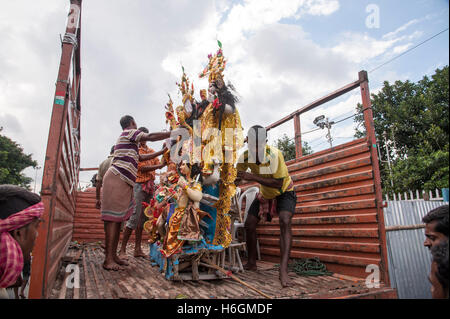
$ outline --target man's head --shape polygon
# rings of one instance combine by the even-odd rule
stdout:
[[[430,211],[427,215],[424,216],[422,220],[425,224],[425,234],[426,238],[424,244],[424,246],[430,249],[434,246],[445,240],[449,241],[448,240],[449,232],[449,205],[444,205]]]
[[[265,128],[259,125],[255,125],[250,128],[248,132],[247,138],[249,153],[249,157],[253,159],[257,162],[261,162],[264,158],[264,153],[265,147],[267,143],[267,132]]]
[[[96,181],[97,175],[98,174],[94,174],[91,179],[91,181],[92,187],[96,187],[97,179]]]
[[[138,130],[148,134],[149,132],[149,130],[145,127],[139,127]],[[140,144],[141,146],[145,146],[146,145],[146,141],[144,141],[140,142]]]
[[[123,130],[128,129],[136,129],[137,127],[137,125],[133,117],[129,115],[124,115],[120,120],[120,124]]]
[[[448,240],[439,243],[432,247],[431,251],[433,259],[432,260],[431,269],[429,277],[432,287],[431,286],[432,299],[448,299],[449,295],[449,269],[448,244]]]
[[[40,202],[41,200],[40,196],[21,187],[13,185],[0,185],[0,219],[5,219],[23,210]],[[22,227],[10,231],[11,236],[18,242],[22,250],[23,256],[25,261],[30,260],[31,253],[37,236],[37,230],[39,225],[39,221],[36,217],[28,224]]]

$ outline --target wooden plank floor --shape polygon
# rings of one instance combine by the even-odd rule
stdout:
[[[183,295],[188,298],[197,299],[223,298],[228,299],[251,299],[263,297],[230,278],[216,280],[192,282],[194,281],[176,282],[166,280],[159,271],[159,267],[151,265],[148,259],[140,258],[134,258],[132,254],[133,244],[129,244],[127,248],[130,264],[124,271],[107,271],[102,268],[104,253],[103,248],[97,243],[82,245],[79,249],[71,247],[66,255],[73,258],[80,270],[80,289],[65,288],[66,277],[65,270],[67,263],[62,265],[58,279],[52,291],[50,299],[71,299],[75,298],[116,299],[120,298],[133,299],[148,299],[159,298],[172,299],[179,295]],[[273,263],[258,261],[259,270],[255,272],[248,272],[234,274],[241,279],[274,298],[330,298],[369,292],[362,281],[355,281],[334,276],[306,277],[292,273],[291,276],[295,283],[294,287],[282,289],[278,277],[278,272]],[[143,245],[144,252],[148,254],[148,248]]]

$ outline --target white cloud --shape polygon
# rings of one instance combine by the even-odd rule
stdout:
[[[406,51],[411,47],[413,46],[413,43],[407,43],[407,44],[394,47],[393,50],[393,54],[400,54]]]
[[[339,53],[343,55],[348,59],[356,63],[360,63],[371,59],[380,55],[384,53],[396,43],[400,40],[398,39],[382,40],[378,40],[370,36],[366,33],[364,34],[352,32],[347,32],[343,34],[344,40],[332,49],[335,53]]]
[[[18,133],[22,132],[22,128],[20,124],[20,123],[16,117],[10,114],[3,114],[3,116],[0,112],[0,128],[4,128],[3,129],[1,134]]]
[[[422,20],[420,19],[414,19],[409,21],[392,32],[390,32],[382,36],[384,37],[381,38],[389,40],[390,39],[394,39],[397,35],[398,34],[404,31],[411,26],[416,24],[420,22]]]
[[[51,109],[61,48],[58,33],[62,33],[66,18],[65,1],[46,1],[44,6],[40,1],[22,1],[3,2],[0,15],[0,126],[4,127],[2,133],[18,143],[22,146],[26,154],[33,154],[33,158],[42,166],[44,159],[51,113]],[[23,172],[34,179],[35,175],[33,169],[28,169]]]
[[[344,84],[351,65],[329,50],[315,44],[299,26],[282,25],[279,21],[285,18],[301,19],[303,15],[329,15],[339,9],[339,2],[335,0],[254,1],[246,0],[239,4],[225,0],[221,1],[135,1],[126,6],[107,1],[84,2],[82,28],[82,98],[81,167],[97,166],[104,158],[120,131],[118,119],[127,112],[135,117],[139,125],[146,125],[152,132],[165,128],[163,111],[168,91],[177,101],[177,89],[175,85],[181,74],[181,62],[198,89],[207,85],[196,77],[207,61],[207,54],[216,50],[216,39],[221,39],[228,62],[226,77],[233,81],[242,99],[239,108],[245,127],[256,122],[265,124],[319,96],[339,83]],[[27,153],[32,153],[42,167],[44,161],[55,83],[61,51],[58,35],[64,32],[68,6],[66,1],[34,1],[30,3],[20,0],[4,5],[0,14],[0,35],[2,50],[0,54],[0,111],[2,122],[8,123],[8,133],[23,144]],[[80,179],[88,181],[92,173],[82,173]],[[34,169],[24,172],[34,178]],[[323,64],[323,69],[313,68],[316,63]],[[158,148],[159,143],[153,143],[151,147]]]
[[[308,1],[308,7],[306,11],[308,14],[313,15],[329,15],[333,13],[339,9],[340,5],[339,6],[339,1],[320,0],[318,1]]]

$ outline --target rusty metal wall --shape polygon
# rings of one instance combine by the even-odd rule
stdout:
[[[303,157],[299,160],[288,163],[288,168],[294,182],[295,190],[297,194],[297,204],[292,226],[293,238],[293,245],[290,258],[306,258],[319,257],[331,271],[342,274],[362,278],[368,275],[365,271],[367,265],[376,263],[381,269],[385,267],[382,259],[379,226],[379,210],[376,205],[375,195],[374,176],[369,144],[366,137],[318,153]],[[262,258],[268,260],[279,261],[279,238],[280,232],[277,218],[270,223],[265,222],[258,225],[257,232],[261,247]]]
[[[47,297],[57,275],[61,260],[65,254],[72,236],[73,218],[75,211],[75,191],[78,184],[80,157],[79,158],[80,146],[80,86],[81,76],[79,64],[81,4],[81,0],[71,0],[71,9],[63,42],[61,60],[56,84],[55,97],[50,125],[42,185],[41,194],[45,209],[43,217],[44,222],[39,227],[39,232],[33,252],[33,259],[30,283],[29,298],[43,298]]]
[[[73,225],[73,229],[72,240],[84,243],[104,241],[105,237],[104,228],[104,224],[101,220],[101,211],[95,208],[96,197],[95,196],[95,191],[86,191],[84,192],[77,192],[76,197],[76,207]],[[142,235],[143,244],[149,238],[148,234],[144,231]],[[129,241],[134,243],[135,237],[135,232],[133,232]]]
[[[431,299],[430,283],[427,278],[430,271],[431,259],[431,255],[428,249],[422,245],[425,239],[424,228],[397,230],[387,230],[387,243],[389,270],[392,286],[397,289],[398,297],[406,299]],[[406,200],[400,201],[387,201],[387,206],[384,210],[385,222],[386,227],[415,225],[422,224],[422,219],[424,215],[432,209],[446,204],[442,201]]]

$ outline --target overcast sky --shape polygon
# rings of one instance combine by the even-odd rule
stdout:
[[[222,42],[224,54],[228,62],[224,77],[235,85],[241,100],[238,107],[245,130],[255,124],[268,125],[306,104],[357,79],[359,70],[370,70],[407,50],[448,27],[449,0],[276,0],[237,1],[221,0],[135,0],[131,1],[105,0],[83,0],[82,16],[81,167],[96,167],[105,158],[121,131],[119,120],[122,115],[129,114],[135,117],[139,126],[146,126],[152,131],[165,130],[164,107],[169,92],[178,106],[180,100],[175,83],[181,77],[181,64],[194,83],[198,100],[198,90],[207,86],[207,80],[198,80],[198,75],[207,63],[207,55],[217,50],[216,38]],[[57,74],[61,53],[60,34],[64,35],[69,0],[0,0],[0,124],[4,129],[2,133],[16,141],[43,167]],[[425,75],[432,75],[435,69],[449,64],[448,31],[368,75],[371,92],[377,92],[385,81],[405,80],[418,81]],[[352,114],[361,96],[356,89],[339,99],[306,114],[301,119],[302,132],[314,129],[314,117],[322,114],[338,120]],[[336,145],[348,141],[355,133],[351,119],[334,126],[332,134]],[[324,130],[303,136],[317,151],[327,147]],[[291,121],[269,133],[271,142],[285,133],[293,137],[293,122]],[[81,182],[88,182],[93,172],[80,175]],[[35,171],[28,168],[25,173],[34,179]],[[38,173],[37,191],[40,187],[42,168]],[[159,149],[161,143],[149,143],[152,148]]]

